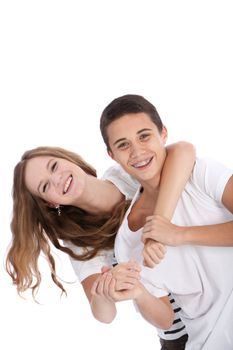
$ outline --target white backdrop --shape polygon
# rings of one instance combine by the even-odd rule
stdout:
[[[51,281],[45,262],[41,261],[43,281],[38,298],[41,304],[35,304],[28,293],[26,301],[19,298],[4,269],[4,259],[6,248],[10,241],[11,193],[13,167],[25,150],[41,145],[61,146],[78,152],[97,169],[100,176],[112,162],[107,156],[99,131],[99,117],[102,110],[113,98],[128,93],[139,93],[155,104],[169,132],[169,143],[183,139],[196,144],[198,155],[208,155],[232,166],[231,152],[232,148],[231,127],[232,114],[233,68],[232,35],[233,29],[231,1],[221,0],[170,1],[106,0],[64,1],[54,0],[26,1],[0,0],[0,113],[1,117],[0,158],[0,259],[0,312],[1,330],[0,349],[38,350],[46,348],[57,349],[78,349],[82,346],[97,349],[110,349],[142,347],[160,349],[154,329],[137,314],[129,301],[119,304],[117,320],[111,325],[102,325],[92,318],[87,301],[80,286],[76,281],[67,257],[57,252],[58,271],[65,284],[69,297],[60,299],[60,293]]]

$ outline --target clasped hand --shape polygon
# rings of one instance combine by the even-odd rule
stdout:
[[[106,266],[102,267],[102,274],[97,278],[92,287],[92,295],[98,296],[106,299],[113,302],[131,299],[135,299],[140,291],[139,283],[141,267],[134,261],[130,261],[126,263],[121,263],[113,267],[108,267]]]
[[[173,224],[169,221],[163,217],[158,215],[155,215],[147,217],[146,222],[144,226],[141,240],[144,244],[143,252],[142,252],[144,260],[144,265],[151,268],[155,266],[161,262],[165,255],[166,251],[166,245],[175,246],[179,244],[179,238],[180,236],[179,227]]]

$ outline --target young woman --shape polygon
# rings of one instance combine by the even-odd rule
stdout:
[[[116,312],[115,303],[102,296],[99,289],[91,292],[92,284],[101,274],[101,267],[112,263],[112,250],[117,230],[129,203],[126,199],[132,197],[138,186],[121,168],[116,167],[115,172],[121,179],[117,185],[119,189],[110,181],[97,179],[95,170],[75,153],[60,148],[50,147],[40,147],[24,153],[14,172],[13,193],[12,243],[6,259],[7,269],[20,294],[31,287],[34,297],[40,285],[41,277],[38,265],[38,258],[41,253],[46,257],[51,270],[51,275],[55,284],[65,292],[64,288],[56,274],[55,262],[50,250],[50,241],[56,248],[70,255],[74,267],[79,276],[95,317],[103,322],[111,322]],[[195,158],[195,152],[193,146],[185,142],[181,142],[167,148],[167,155],[161,185],[160,198],[154,211],[161,214],[166,207],[174,206],[191,172]],[[112,274],[116,273],[116,279],[122,281],[117,289],[131,288],[137,282],[139,273],[138,265],[132,262],[115,267],[111,270]],[[155,250],[157,250],[158,259],[162,259],[164,252],[163,246],[159,244]],[[105,318],[106,308],[109,312]]]

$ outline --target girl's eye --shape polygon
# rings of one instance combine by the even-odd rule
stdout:
[[[54,162],[51,168],[51,171],[54,172],[56,170],[57,166],[57,162],[58,161]]]
[[[42,190],[44,194],[46,192],[48,187],[48,183],[45,183],[43,186]]]

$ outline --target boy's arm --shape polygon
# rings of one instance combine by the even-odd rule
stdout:
[[[233,221],[218,224],[201,226],[176,226],[160,216],[155,216],[148,219],[147,223],[144,227],[143,240],[153,239],[162,243],[173,246],[189,244],[194,245],[219,246],[233,246]],[[223,205],[233,214],[233,176],[231,176],[226,185],[223,193],[222,200]]]
[[[223,193],[222,200],[223,205],[232,213],[233,213],[233,176],[231,176],[226,185]]]

